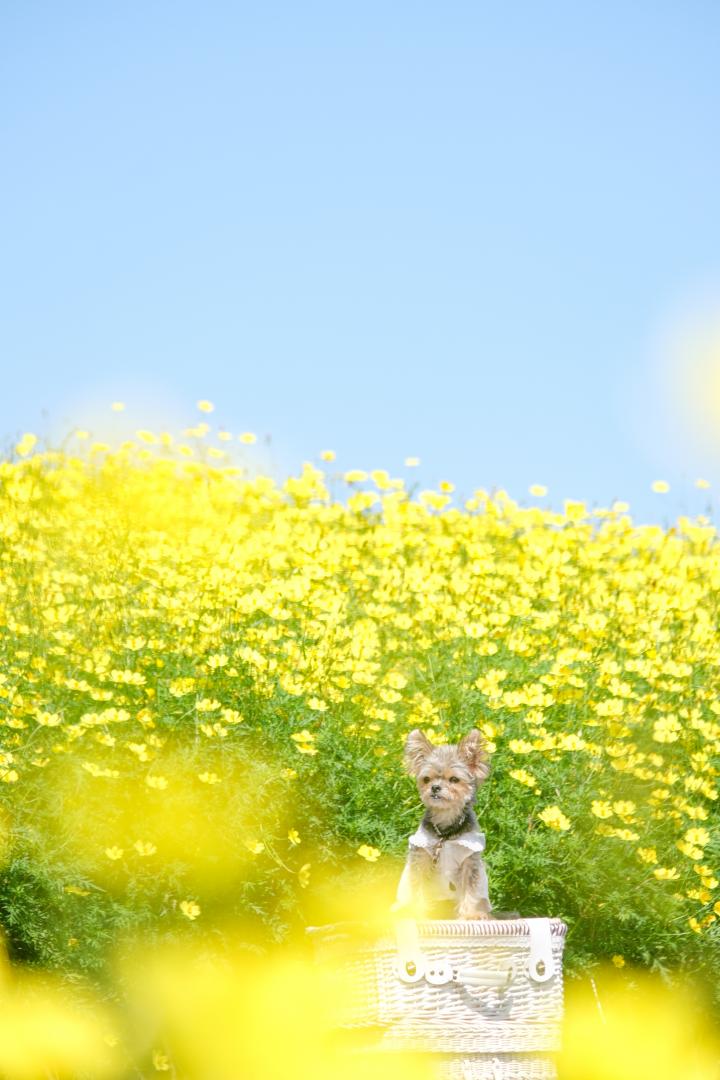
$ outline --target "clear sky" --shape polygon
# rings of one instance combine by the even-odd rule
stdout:
[[[198,397],[216,402],[213,420],[233,431],[270,435],[277,468],[293,470],[332,447],[342,468],[384,468],[401,476],[406,455],[422,458],[412,477],[425,486],[451,479],[465,496],[477,487],[503,487],[523,502],[532,483],[547,484],[555,507],[566,497],[602,504],[626,498],[638,520],[657,521],[704,510],[720,483],[720,455],[674,415],[678,387],[665,373],[669,339],[700,302],[713,319],[720,295],[720,6],[713,0],[566,2],[314,0],[244,2],[5,0],[0,9],[1,238],[0,243],[0,433],[5,443],[23,431],[62,431],[77,423],[103,429],[113,399],[127,402],[127,422],[140,428],[194,422]],[[656,478],[671,483],[669,495],[649,491]],[[713,482],[709,494],[693,487],[697,476]]]

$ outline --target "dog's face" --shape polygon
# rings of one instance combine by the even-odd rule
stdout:
[[[478,787],[489,776],[489,767],[483,739],[479,731],[473,730],[456,745],[434,746],[420,730],[414,730],[407,737],[405,748],[405,763],[408,770],[416,779],[421,798],[427,809],[446,818],[460,817],[467,806],[472,804]]]

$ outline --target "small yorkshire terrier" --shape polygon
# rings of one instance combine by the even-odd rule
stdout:
[[[398,888],[395,910],[406,908],[425,913],[429,904],[452,901],[456,917],[463,920],[492,918],[485,865],[481,856],[486,843],[472,808],[479,785],[487,779],[490,772],[485,744],[479,731],[473,730],[456,745],[434,746],[420,730],[414,730],[407,736],[404,758],[408,772],[415,777],[426,812],[418,830],[409,838],[409,853]]]

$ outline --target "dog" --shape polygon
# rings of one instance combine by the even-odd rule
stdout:
[[[473,806],[478,787],[487,780],[490,770],[484,741],[479,731],[473,730],[456,745],[434,746],[421,731],[416,729],[407,736],[403,758],[408,772],[415,777],[426,812],[418,829],[409,839],[409,852],[398,888],[394,911],[408,910],[423,917],[440,903],[447,906],[450,901],[457,919],[479,920],[492,918],[487,875],[482,855],[486,839],[479,829]]]

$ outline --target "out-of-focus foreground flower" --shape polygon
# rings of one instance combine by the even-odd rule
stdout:
[[[720,1075],[720,1031],[711,1021],[707,1004],[693,987],[686,985],[669,986],[656,977],[640,972],[626,974],[611,970],[592,980],[585,980],[580,988],[570,986],[567,999],[562,1052],[559,1063],[559,1080],[716,1080]]]

